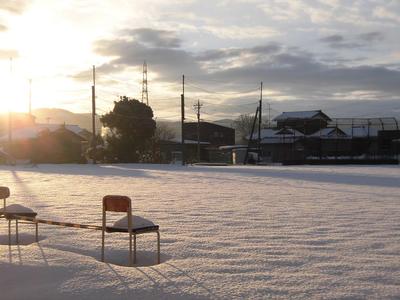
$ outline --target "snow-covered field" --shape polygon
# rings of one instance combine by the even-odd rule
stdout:
[[[40,243],[34,243],[34,226],[21,224],[21,244],[8,247],[6,222],[0,219],[0,299],[243,299],[293,298],[304,299],[365,299],[400,299],[400,166],[322,166],[220,167],[140,165],[53,165],[0,167],[0,185],[9,186],[12,194],[7,203],[17,203],[30,207],[38,212],[40,218],[88,224],[101,224],[101,198],[107,194],[122,194],[132,197],[134,213],[152,220],[161,226],[161,265],[156,265],[156,238],[154,234],[138,236],[138,263],[136,267],[127,268],[128,248],[127,235],[114,233],[106,236],[106,263],[100,263],[101,232],[44,225],[40,225]]]

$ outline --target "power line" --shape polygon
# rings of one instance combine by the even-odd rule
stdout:
[[[230,95],[239,95],[252,93],[260,90],[259,89],[259,88],[249,90],[238,92],[222,92],[212,91],[196,85],[190,84],[186,84],[189,86],[205,92],[208,93],[212,94],[225,95],[225,96]]]

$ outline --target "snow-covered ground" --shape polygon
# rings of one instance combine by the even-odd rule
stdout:
[[[38,212],[40,218],[88,224],[101,224],[101,198],[107,194],[122,194],[132,197],[134,213],[159,223],[161,230],[161,265],[156,265],[156,235],[150,234],[138,236],[138,266],[128,268],[127,235],[114,233],[106,236],[106,263],[100,263],[101,232],[89,230],[40,225],[40,243],[34,243],[34,226],[21,224],[21,244],[8,247],[6,222],[0,219],[0,299],[238,299],[293,298],[356,299],[361,298],[400,299],[400,166],[354,166],[226,167],[138,165],[127,165],[52,165],[0,167],[0,185],[9,186],[12,194],[7,203],[17,203],[30,207]]]

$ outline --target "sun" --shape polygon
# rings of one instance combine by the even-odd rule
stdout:
[[[4,84],[0,91],[1,107],[0,111],[5,112],[9,111],[16,112],[29,112],[29,80],[23,80],[18,78],[14,78],[12,75],[8,74],[8,76],[1,76]]]

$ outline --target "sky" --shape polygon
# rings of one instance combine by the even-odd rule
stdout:
[[[261,95],[260,86],[263,81],[263,114],[272,116],[284,111],[322,109],[332,117],[377,117],[400,116],[400,0],[394,0],[263,0],[171,0],[167,1],[155,0],[140,1],[118,0],[76,0],[64,1],[42,0],[1,0],[0,5],[0,79],[4,84],[0,91],[1,111],[27,111],[30,89],[33,108],[55,107],[77,112],[91,112],[92,65],[96,65],[96,88],[98,115],[110,111],[118,97],[124,95],[141,100],[143,61],[147,62],[149,103],[158,119],[177,120],[180,115],[180,95],[182,91],[182,75],[185,75],[186,110],[188,121],[195,118],[193,104],[199,99],[202,103],[202,120],[234,118],[241,114],[254,113]]]

